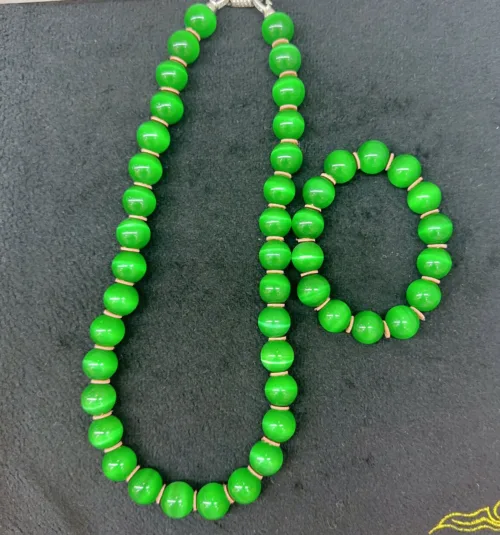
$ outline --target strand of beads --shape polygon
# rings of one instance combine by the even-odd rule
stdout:
[[[186,29],[175,32],[168,40],[167,48],[170,58],[159,65],[156,71],[156,80],[161,89],[150,99],[151,118],[137,129],[137,139],[141,151],[130,160],[129,173],[134,183],[123,195],[123,207],[129,217],[118,225],[116,234],[121,250],[113,259],[111,268],[116,281],[104,292],[104,313],[95,319],[90,328],[90,336],[95,345],[84,357],[82,367],[90,382],[82,393],[81,404],[84,411],[93,417],[88,433],[89,442],[104,453],[101,470],[110,481],[127,482],[130,498],[139,505],[157,503],[169,518],[182,518],[196,510],[204,519],[217,520],[226,515],[232,503],[249,504],[260,495],[262,478],[277,473],[283,464],[281,445],[295,433],[295,420],[288,408],[298,394],[296,382],[287,372],[294,359],[293,350],[286,340],[286,333],[290,326],[290,317],[284,306],[290,292],[290,283],[283,273],[291,258],[290,250],[283,240],[292,223],[285,206],[294,198],[295,189],[290,175],[302,165],[302,155],[296,143],[303,131],[304,123],[297,109],[304,97],[304,86],[296,76],[300,63],[300,52],[289,42],[294,32],[293,21],[286,15],[266,8],[262,30],[265,41],[273,46],[270,56],[270,68],[281,77],[273,88],[273,97],[281,108],[272,126],[282,142],[272,151],[271,161],[276,174],[265,182],[264,193],[270,207],[260,217],[260,225],[267,239],[258,256],[267,272],[260,284],[261,296],[268,305],[259,316],[259,329],[269,340],[262,350],[262,364],[271,372],[265,387],[265,395],[271,405],[262,422],[264,436],[250,451],[248,466],[236,469],[225,484],[210,482],[197,491],[184,481],[165,483],[157,469],[139,466],[134,450],[122,444],[124,430],[121,421],[112,414],[117,394],[110,382],[119,364],[114,348],[124,339],[125,327],[122,317],[132,313],[138,305],[139,295],[134,286],[146,273],[146,262],[140,251],[150,242],[151,232],[146,219],[155,211],[156,201],[152,188],[162,178],[163,170],[159,157],[170,145],[169,127],[182,119],[184,108],[180,95],[188,83],[187,66],[196,61],[200,52],[200,41],[213,34],[217,25],[216,15],[217,3],[191,5],[185,16]]]
[[[405,154],[394,157],[384,143],[373,140],[366,142],[354,153],[343,150],[333,151],[324,161],[324,173],[307,181],[303,190],[305,206],[294,215],[291,225],[298,242],[292,253],[292,263],[302,275],[297,290],[300,301],[318,312],[319,323],[326,331],[335,333],[346,332],[352,334],[355,340],[364,344],[377,343],[382,337],[404,339],[411,338],[419,331],[420,321],[425,320],[424,313],[435,309],[441,301],[440,280],[451,271],[452,259],[446,249],[453,232],[453,225],[450,219],[439,211],[442,196],[439,187],[422,179],[420,162],[413,156]],[[388,310],[384,320],[374,311],[362,311],[353,316],[349,306],[342,300],[332,299],[330,282],[318,272],[324,261],[324,253],[316,241],[321,235],[324,229],[322,210],[331,205],[335,198],[335,186],[352,180],[359,169],[367,175],[375,175],[386,171],[390,182],[396,187],[408,190],[407,201],[409,208],[420,217],[417,234],[428,247],[418,255],[417,266],[421,278],[411,283],[406,291],[407,305],[398,305]]]

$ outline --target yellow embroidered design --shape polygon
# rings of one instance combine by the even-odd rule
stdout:
[[[429,535],[446,528],[459,532],[471,533],[482,530],[494,532],[500,532],[500,500],[490,510],[490,507],[485,507],[472,513],[466,513],[454,512],[447,515],[433,528],[429,531]]]

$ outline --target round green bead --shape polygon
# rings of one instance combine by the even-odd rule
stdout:
[[[286,335],[291,325],[291,320],[288,311],[284,308],[266,307],[260,313],[258,319],[258,325],[259,329],[263,335],[269,338],[278,338]]]
[[[327,332],[338,333],[345,331],[348,327],[350,323],[352,315],[350,308],[346,303],[340,300],[332,300],[318,312],[318,318],[321,325]]]
[[[276,81],[273,87],[272,92],[273,99],[277,106],[292,105],[299,107],[303,102],[305,98],[305,87],[303,82],[297,76],[284,76]]]
[[[291,18],[286,13],[280,12],[276,12],[264,18],[262,25],[262,35],[266,43],[270,45],[278,39],[285,39],[292,40],[294,33],[294,24]]]
[[[419,222],[418,229],[418,237],[426,244],[444,244],[450,239],[453,233],[453,224],[449,217],[440,213],[433,214],[426,217]]]
[[[265,414],[262,421],[262,428],[266,437],[275,442],[282,443],[287,441],[294,435],[296,428],[296,423],[295,418],[292,412],[273,409],[269,409]]]
[[[103,298],[105,308],[110,312],[117,315],[124,316],[132,313],[137,307],[139,303],[139,295],[136,288],[118,283],[113,283],[105,292]]]
[[[151,236],[151,231],[148,225],[145,221],[134,218],[127,218],[119,224],[116,230],[116,236],[119,244],[124,247],[140,249],[144,248],[149,243]]]
[[[167,87],[175,89],[178,91],[182,91],[186,86],[188,82],[188,73],[186,68],[177,61],[168,60],[159,64],[156,70],[156,78],[157,84],[161,87]]]
[[[291,226],[291,218],[289,213],[281,208],[268,208],[263,211],[259,219],[259,226],[262,233],[266,236],[280,236],[278,237],[286,236],[290,230]]]
[[[403,305],[392,307],[386,314],[385,319],[392,337],[403,340],[411,338],[418,332],[420,325],[420,320],[414,311],[410,308]]]
[[[218,483],[208,483],[199,490],[196,498],[197,510],[202,518],[215,521],[224,517],[230,508],[230,503],[222,485]]]
[[[184,30],[178,30],[169,37],[167,44],[168,53],[172,56],[180,58],[188,64],[193,63],[199,57],[200,51],[200,44],[196,37],[188,31]]]
[[[160,160],[155,156],[145,153],[138,153],[131,158],[129,162],[128,169],[129,174],[133,181],[150,185],[154,185],[162,178],[163,170]]]
[[[289,43],[287,44],[279,44],[270,51],[269,60],[269,65],[272,72],[277,76],[286,71],[291,71],[298,72],[301,65],[301,55],[299,49],[294,45]]]
[[[259,260],[263,268],[267,270],[283,270],[287,268],[292,258],[292,254],[289,247],[286,243],[276,240],[272,240],[265,243],[261,248],[259,252]]]
[[[318,306],[325,302],[330,295],[331,288],[329,283],[326,278],[319,274],[313,274],[302,278],[299,282],[297,288],[297,294],[300,301],[305,305],[313,308]]]
[[[358,155],[360,162],[360,167],[363,172],[370,175],[381,173],[387,165],[390,157],[390,153],[388,147],[382,142],[375,140],[371,140],[362,144],[358,151]]]
[[[313,177],[306,181],[302,192],[304,200],[306,204],[311,204],[321,209],[326,208],[331,205],[335,197],[335,188],[331,182],[322,177]]]
[[[111,378],[118,369],[118,359],[115,352],[94,348],[87,353],[82,361],[82,370],[89,379],[104,380]]]
[[[265,369],[272,373],[282,372],[288,370],[294,362],[294,352],[292,346],[286,341],[268,341],[263,345],[261,352],[261,362]]]
[[[110,411],[114,407],[117,398],[115,389],[109,384],[89,384],[83,391],[81,397],[81,404],[83,411],[92,416],[104,414]]]
[[[298,387],[294,378],[289,375],[284,375],[282,376],[275,376],[268,379],[265,385],[265,396],[271,405],[284,407],[288,406],[294,402],[298,393]]]
[[[153,192],[150,190],[141,186],[137,186],[133,185],[124,192],[122,199],[122,204],[124,209],[127,214],[136,216],[147,217],[153,213],[156,207],[156,198]]]
[[[273,121],[273,131],[278,139],[294,139],[298,140],[303,135],[305,128],[305,122],[302,115],[298,111],[290,110],[279,111]]]
[[[167,150],[170,144],[170,134],[168,130],[164,125],[154,121],[146,121],[140,125],[137,131],[137,142],[140,148],[148,150],[160,154]]]
[[[334,178],[337,183],[346,183],[353,179],[357,171],[357,163],[355,158],[352,153],[345,150],[335,150],[329,154],[324,163],[324,172]]]
[[[283,452],[279,446],[275,446],[263,441],[259,441],[252,448],[249,455],[249,464],[257,473],[263,476],[270,476],[275,474],[279,471],[283,464]]]
[[[107,347],[111,347],[120,343],[125,335],[125,325],[121,319],[112,317],[102,314],[95,319],[92,323],[89,330],[91,340],[96,344]]]
[[[421,176],[422,170],[420,162],[413,155],[403,154],[395,157],[387,173],[390,183],[396,187],[401,188],[407,188]]]
[[[442,197],[441,191],[438,186],[430,182],[422,182],[413,188],[408,192],[407,201],[408,206],[414,213],[421,214],[437,209],[441,203]]]
[[[303,208],[295,213],[292,220],[292,228],[297,238],[310,238],[315,239],[320,236],[324,229],[324,220],[322,214],[314,210],[306,208]]]
[[[121,440],[124,431],[122,422],[118,418],[113,415],[101,419],[95,420],[90,424],[88,432],[88,438],[91,445],[97,449],[105,449],[114,446]]]
[[[162,487],[163,483],[162,477],[155,469],[149,468],[140,468],[130,480],[128,484],[128,492],[131,499],[138,505],[148,505],[154,503]]]
[[[369,345],[378,342],[382,337],[384,333],[384,328],[383,321],[379,315],[371,311],[364,311],[359,313],[355,317],[352,332],[354,339],[363,344]]]
[[[166,486],[161,499],[160,505],[164,514],[171,518],[176,519],[184,518],[191,513],[193,509],[194,491],[192,487],[187,482],[177,481]]]
[[[294,199],[296,190],[294,182],[285,176],[275,175],[266,180],[264,187],[264,196],[267,202],[276,204],[287,205]]]
[[[314,242],[302,242],[295,246],[291,256],[293,265],[298,271],[302,273],[319,270],[324,262],[324,253],[320,246]]]
[[[271,153],[270,159],[272,167],[276,171],[286,172],[292,174],[296,173],[302,165],[303,161],[303,155],[301,149],[296,145],[292,143],[288,143],[281,143],[275,146]]]
[[[289,279],[283,274],[277,274],[271,273],[265,275],[261,280],[259,286],[259,291],[261,299],[266,303],[277,304],[286,302],[290,295],[291,287]]]
[[[164,91],[160,91],[153,96],[150,103],[150,110],[152,115],[161,119],[168,123],[170,125],[178,123],[184,115],[184,105],[180,97],[175,93]]]
[[[130,447],[122,446],[105,454],[102,460],[102,470],[105,476],[110,480],[116,482],[121,482],[126,480],[126,479],[137,465],[137,457],[134,451]]]
[[[113,275],[118,279],[128,282],[136,283],[142,279],[146,273],[147,269],[147,265],[145,260],[141,253],[125,251],[122,251],[114,257],[111,267]]]
[[[184,20],[186,27],[189,27],[196,31],[202,39],[208,38],[215,32],[217,25],[217,19],[215,13],[205,4],[197,3],[188,8],[185,14]]]
[[[261,492],[261,481],[245,467],[235,470],[228,479],[228,483],[227,485],[229,493],[236,503],[245,505],[254,502],[259,496]]]
[[[452,267],[452,259],[449,253],[443,249],[427,248],[420,253],[417,259],[417,268],[420,274],[424,276],[432,277],[437,279],[441,279],[449,273]]]
[[[419,279],[412,282],[407,289],[406,296],[409,305],[414,307],[422,312],[429,312],[435,309],[440,303],[442,296],[439,286],[435,282]]]

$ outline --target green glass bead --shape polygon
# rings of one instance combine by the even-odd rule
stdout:
[[[136,283],[142,279],[146,273],[147,269],[147,265],[145,260],[141,253],[125,251],[122,251],[115,256],[112,262],[112,266],[111,267],[113,275],[118,279],[128,282]]]
[[[318,274],[313,274],[302,278],[299,282],[297,288],[297,294],[300,301],[305,305],[313,308],[318,306],[325,302],[330,295],[330,285],[326,278]]]
[[[272,94],[274,101],[278,107],[289,105],[293,105],[298,107],[303,103],[306,93],[304,83],[297,76],[284,76],[276,81],[272,90]]]
[[[452,267],[452,259],[449,253],[443,249],[427,248],[420,253],[417,259],[417,269],[421,275],[440,279],[444,278],[450,271]]]
[[[267,202],[284,205],[289,204],[294,199],[296,190],[294,182],[288,178],[283,176],[275,175],[266,180],[264,187],[264,196]]]
[[[327,332],[338,333],[345,331],[348,327],[350,323],[352,315],[350,308],[346,303],[340,300],[332,300],[318,312],[318,319],[321,325]]]
[[[269,58],[269,65],[272,72],[277,76],[286,71],[291,71],[298,72],[301,65],[301,55],[299,49],[294,45],[289,43],[287,44],[281,44],[276,46],[270,51]]]
[[[104,414],[112,410],[116,402],[116,392],[112,385],[108,384],[89,384],[83,391],[81,397],[81,404],[83,411],[92,416]]]
[[[324,262],[324,253],[320,246],[314,242],[302,242],[295,246],[292,253],[292,263],[297,270],[302,273],[319,270]]]
[[[107,347],[111,347],[120,343],[125,335],[125,326],[122,320],[118,318],[115,318],[102,314],[95,319],[92,323],[89,330],[91,340],[96,344]]]
[[[129,162],[128,169],[129,174],[133,181],[150,185],[154,185],[162,178],[163,170],[160,160],[155,156],[145,153],[138,153],[131,158]]]
[[[141,468],[133,475],[128,484],[128,492],[131,499],[138,505],[146,505],[154,503],[162,487],[163,483],[162,477],[155,469],[149,468]]]
[[[262,25],[262,35],[266,43],[270,45],[278,39],[285,39],[292,40],[294,33],[294,24],[291,18],[286,13],[280,12],[276,12],[264,18]]]
[[[188,73],[186,68],[177,61],[168,60],[159,64],[156,70],[156,78],[157,84],[161,87],[167,87],[175,89],[178,91],[182,91],[186,86],[188,82]]]
[[[275,146],[271,153],[270,159],[272,167],[276,171],[286,172],[292,174],[296,173],[302,165],[303,161],[303,155],[301,149],[296,145],[292,143],[288,143],[281,143]]]
[[[261,248],[259,252],[259,260],[263,268],[267,270],[283,270],[287,268],[291,260],[292,254],[289,247],[286,243],[276,240],[272,240],[265,243]]]
[[[153,213],[156,207],[156,198],[153,192],[150,190],[141,186],[137,186],[133,185],[124,192],[122,199],[122,204],[124,209],[127,214],[136,216],[147,217]]]
[[[273,409],[271,409],[266,412],[262,421],[262,428],[266,437],[275,442],[282,443],[287,441],[294,435],[296,428],[296,423],[295,418],[292,412]]]
[[[254,502],[259,496],[261,492],[261,481],[245,467],[235,470],[228,479],[228,483],[227,485],[229,493],[236,503],[245,505]]]
[[[188,64],[193,63],[199,57],[200,51],[200,44],[196,37],[188,31],[184,30],[178,30],[169,37],[167,44],[168,53],[172,56],[180,58]]]
[[[105,292],[103,298],[105,308],[110,312],[117,315],[124,316],[132,313],[137,307],[139,303],[139,295],[136,288],[118,283],[113,283]]]
[[[259,329],[263,335],[269,338],[278,338],[286,335],[291,325],[291,320],[288,311],[284,308],[266,307],[260,313],[258,319],[258,325]]]
[[[145,247],[149,243],[151,236],[151,231],[148,225],[145,221],[134,218],[127,218],[118,225],[116,232],[117,241],[121,246],[130,248],[141,249]]]
[[[89,379],[104,380],[111,378],[118,369],[118,359],[115,352],[94,348],[87,353],[82,361],[82,370]]]
[[[186,27],[189,27],[196,31],[202,39],[208,38],[215,32],[217,25],[217,19],[215,13],[205,4],[198,3],[193,5],[188,8],[185,14],[184,20]]]
[[[272,373],[282,372],[288,370],[294,362],[294,352],[292,346],[286,341],[268,341],[263,345],[261,352],[261,362],[265,369]]]
[[[450,239],[453,233],[453,224],[449,217],[440,213],[433,214],[426,217],[419,222],[418,229],[418,237],[426,244],[444,244]]]
[[[191,513],[193,509],[194,490],[187,482],[177,481],[166,486],[161,499],[160,505],[164,514],[171,518],[176,519],[184,518]]]
[[[362,144],[358,151],[358,155],[360,162],[360,167],[363,172],[370,175],[378,174],[385,170],[390,157],[390,153],[388,147],[382,142],[375,140],[371,140]]]
[[[122,446],[105,454],[102,460],[102,470],[105,476],[110,480],[116,482],[121,482],[126,480],[126,479],[137,465],[137,457],[134,451],[130,447]]]
[[[392,308],[388,311],[385,317],[385,320],[388,326],[391,336],[397,339],[402,339],[402,340],[411,338],[418,332],[420,325],[420,320],[414,311],[406,306],[400,305]]]
[[[122,422],[116,417],[113,415],[108,416],[108,417],[92,421],[89,427],[88,434],[88,438],[91,445],[97,449],[105,449],[113,446],[120,442],[124,431]]]
[[[275,474],[279,471],[283,464],[283,452],[279,446],[274,446],[264,441],[259,441],[252,448],[249,455],[249,464],[257,473],[263,476],[270,476]]]
[[[150,110],[152,115],[161,119],[171,125],[178,123],[182,119],[184,112],[184,105],[180,97],[174,93],[166,91],[160,91],[153,96],[150,103]]]
[[[137,142],[140,148],[148,150],[160,154],[167,150],[170,144],[170,134],[168,130],[164,125],[154,121],[146,121],[140,125],[137,131]]]
[[[305,128],[305,122],[302,115],[298,111],[290,110],[279,111],[273,121],[273,131],[278,139],[294,139],[298,140],[303,135]]]
[[[337,183],[346,183],[353,179],[357,171],[357,163],[353,154],[345,150],[335,150],[329,154],[324,163],[324,172],[334,178]]]
[[[262,233],[266,236],[280,236],[278,237],[286,236],[290,230],[291,226],[291,218],[289,213],[281,208],[268,208],[263,211],[259,219],[259,226]]]
[[[288,406],[294,402],[298,393],[298,387],[294,378],[289,375],[284,375],[282,376],[275,376],[268,379],[265,385],[265,396],[271,405],[284,407]]]
[[[292,220],[292,228],[297,238],[310,238],[315,239],[320,236],[324,229],[324,220],[322,214],[314,210],[306,208],[303,208],[295,213]]]
[[[430,182],[422,182],[413,188],[408,192],[407,201],[408,206],[414,213],[421,214],[437,209],[441,203],[442,197],[441,191],[438,186]]]
[[[409,305],[414,307],[422,312],[429,312],[435,309],[440,303],[442,296],[439,286],[435,282],[419,279],[412,282],[407,289],[406,296]]]
[[[407,188],[421,176],[422,171],[420,162],[413,155],[403,154],[395,157],[387,173],[390,183],[396,187],[401,188]]]
[[[202,518],[215,521],[224,517],[230,508],[230,503],[222,485],[218,483],[208,483],[199,490],[196,497],[197,509]]]
[[[302,192],[304,200],[306,204],[311,204],[321,209],[326,208],[331,205],[335,197],[335,188],[330,181],[322,177],[313,177],[306,181]]]
[[[259,286],[259,291],[261,299],[266,303],[270,303],[274,304],[285,303],[290,296],[291,288],[290,282],[284,274],[277,274],[272,273],[264,275],[261,280]]]
[[[359,313],[355,317],[352,332],[354,339],[363,344],[369,345],[378,342],[382,337],[384,333],[384,328],[383,321],[379,315],[371,311],[364,311]]]

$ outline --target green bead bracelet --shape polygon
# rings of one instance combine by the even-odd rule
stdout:
[[[425,320],[424,313],[435,309],[441,301],[440,281],[451,271],[452,260],[446,249],[453,232],[453,225],[450,219],[439,211],[442,196],[438,185],[423,180],[420,162],[412,155],[404,154],[395,157],[384,143],[372,139],[362,144],[356,152],[352,153],[345,150],[334,150],[325,160],[323,173],[319,176],[310,178],[305,184],[303,190],[304,208],[295,213],[292,219],[292,227],[298,243],[292,253],[292,263],[302,276],[296,291],[301,302],[317,311],[320,325],[328,332],[338,333],[343,332],[350,333],[356,341],[370,346],[383,338],[411,339],[419,330],[421,321]],[[428,247],[418,255],[417,266],[421,279],[412,282],[406,292],[407,305],[397,305],[387,312],[384,319],[374,311],[363,311],[353,315],[350,308],[344,301],[331,298],[331,285],[319,272],[324,260],[324,253],[315,240],[323,233],[324,223],[322,211],[334,202],[336,185],[350,182],[359,170],[368,175],[375,175],[385,171],[391,184],[398,188],[407,189],[407,203],[411,211],[420,216],[417,235]]]

